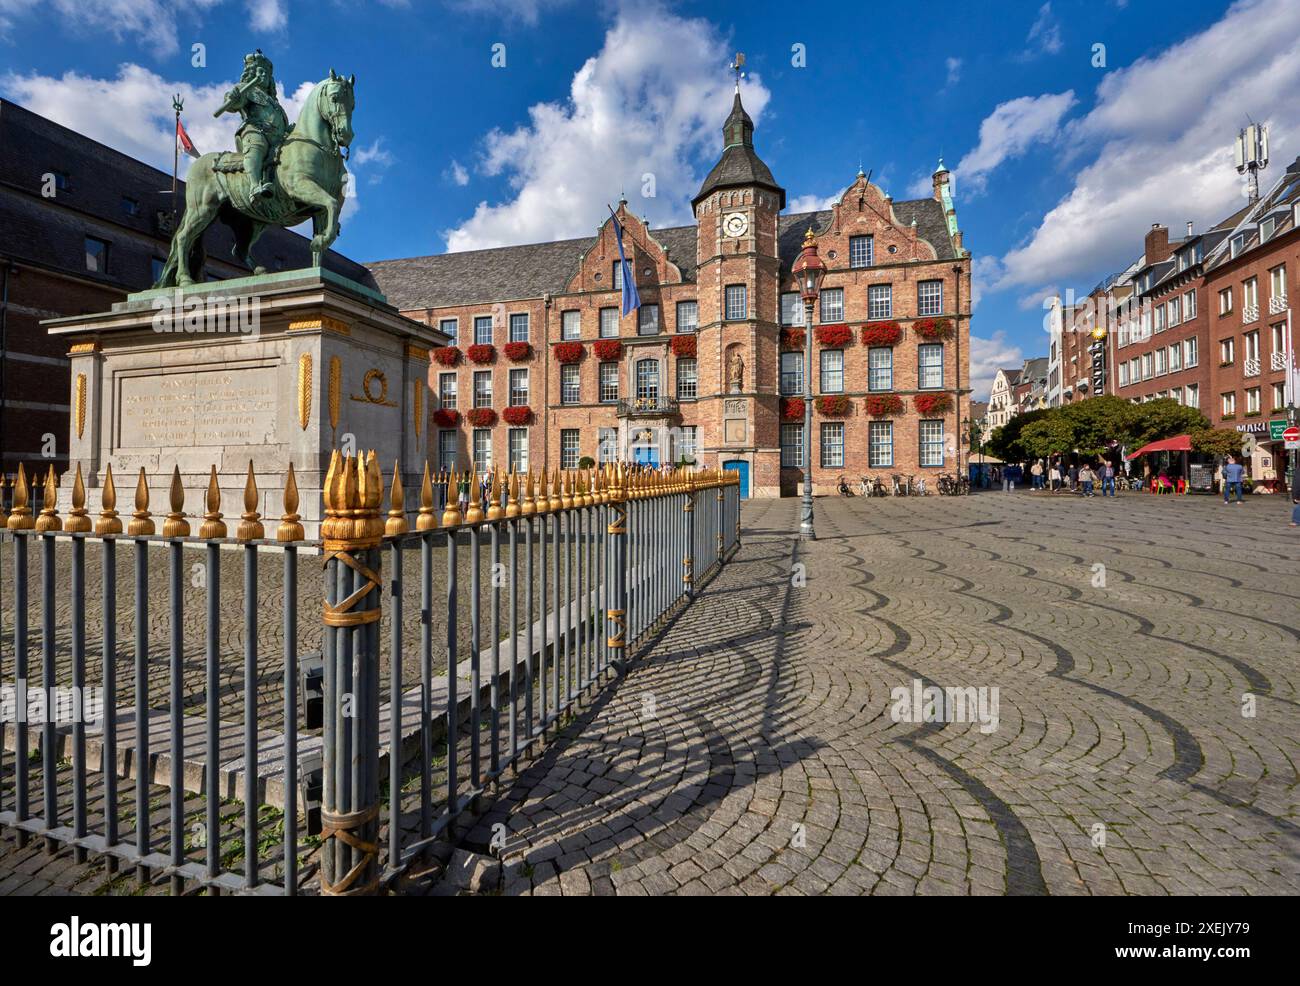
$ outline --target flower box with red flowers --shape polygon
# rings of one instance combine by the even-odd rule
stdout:
[[[934,394],[918,394],[913,397],[913,405],[919,413],[926,414],[945,413],[951,409],[952,403],[950,395],[942,393]]]
[[[904,412],[904,404],[902,398],[895,394],[872,395],[866,398],[865,404],[868,414],[874,417],[891,417]]]
[[[440,364],[447,367],[453,367],[459,362],[461,355],[461,351],[455,346],[437,347],[431,351],[431,359]]]
[[[950,320],[943,318],[923,318],[914,322],[912,328],[916,335],[923,340],[930,341],[946,340],[951,338],[953,330]]]
[[[555,357],[560,364],[569,364],[578,362],[585,356],[585,348],[581,342],[564,342],[557,344],[554,348]]]
[[[434,421],[437,426],[443,428],[449,428],[454,427],[458,424],[459,418],[459,414],[457,410],[453,409],[436,409],[433,415]]]
[[[671,340],[670,346],[675,356],[682,357],[694,357],[697,352],[697,337],[693,334],[675,335]]]
[[[851,329],[845,324],[827,324],[816,327],[816,339],[823,346],[835,348],[841,348],[852,343],[853,335]]]
[[[496,352],[495,347],[489,344],[476,344],[468,347],[466,351],[467,358],[472,362],[480,365],[493,363],[496,357]]]
[[[786,398],[781,400],[780,410],[781,418],[787,420],[802,420],[805,414],[805,401],[801,398]]]
[[[816,399],[815,405],[819,414],[825,417],[844,417],[849,414],[851,407],[850,399],[842,394],[833,396],[823,396]]]
[[[531,345],[527,342],[508,342],[503,347],[503,351],[506,357],[511,360],[517,362],[527,360],[531,355],[532,350]]]
[[[502,412],[502,416],[506,423],[515,426],[524,426],[529,424],[532,419],[532,412],[530,407],[526,406],[509,406]]]
[[[881,347],[897,345],[902,336],[902,328],[896,320],[867,322],[863,327],[861,333],[861,340],[863,345],[871,347]]]
[[[780,329],[780,348],[783,350],[800,350],[804,348],[806,336],[804,329],[787,329]]]
[[[466,412],[466,421],[471,425],[477,427],[490,427],[496,424],[497,418],[497,414],[495,410],[491,408],[475,408]]]
[[[601,360],[610,361],[619,359],[622,354],[622,344],[620,340],[616,339],[603,339],[593,342],[593,350],[596,356]]]

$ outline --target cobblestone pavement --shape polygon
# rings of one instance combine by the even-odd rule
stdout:
[[[986,493],[964,499],[818,500],[816,543],[796,542],[797,504],[789,500],[748,502],[743,549],[641,662],[490,804],[466,844],[486,850],[494,825],[506,825],[502,890],[505,894],[1293,894],[1300,891],[1300,796],[1297,792],[1300,533],[1286,526],[1287,505],[1272,498],[1229,507],[1212,498],[1098,498]],[[928,686],[998,688],[997,729],[985,732],[977,722],[895,722],[893,689],[912,690],[915,679]]]

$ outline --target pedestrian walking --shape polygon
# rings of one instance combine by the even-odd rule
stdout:
[[[1101,467],[1102,491],[1103,497],[1108,496],[1114,498],[1116,494],[1115,471],[1114,467],[1109,461],[1105,461]]]
[[[1002,488],[1004,493],[1014,491],[1014,467],[1008,464],[1002,470]]]
[[[1071,492],[1077,492],[1079,487],[1079,468],[1077,464],[1072,464],[1069,468],[1069,482]]]
[[[1083,496],[1090,498],[1094,496],[1094,492],[1095,474],[1090,466],[1086,464],[1078,471],[1078,478],[1082,485]]]
[[[1290,526],[1295,527],[1300,526],[1300,492],[1293,494],[1293,510],[1292,512]]]
[[[1239,506],[1242,502],[1242,488],[1245,470],[1243,466],[1238,462],[1234,456],[1229,456],[1227,462],[1223,468],[1223,491],[1224,503],[1227,504],[1231,493],[1235,492],[1236,502]]]
[[[1037,491],[1043,489],[1043,475],[1044,471],[1043,467],[1042,460],[1036,460],[1031,468],[1032,484],[1032,490]]]
[[[1055,461],[1051,466],[1049,475],[1050,485],[1050,492],[1055,493],[1059,490],[1061,483],[1061,474],[1059,466]]]

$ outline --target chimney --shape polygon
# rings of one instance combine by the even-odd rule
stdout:
[[[1186,236],[1190,239],[1193,235],[1193,221],[1187,221],[1186,226]]]
[[[1167,260],[1171,253],[1169,242],[1168,228],[1158,223],[1154,223],[1145,238],[1145,260],[1148,265],[1153,265]]]

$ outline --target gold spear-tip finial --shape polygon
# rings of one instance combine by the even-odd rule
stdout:
[[[426,459],[424,469],[420,495],[420,505],[418,513],[416,527],[417,531],[426,531],[434,529],[437,525],[437,519],[434,514],[433,499],[433,485],[429,465]]]
[[[135,509],[133,513],[133,518],[128,525],[128,534],[134,536],[150,536],[155,534],[155,525],[150,515],[149,506],[150,493],[144,467],[140,467],[134,499]]]
[[[99,535],[119,534],[123,533],[123,526],[116,508],[116,492],[110,463],[106,468],[105,478],[101,493],[101,511],[95,525],[95,533]]]
[[[164,537],[187,537],[190,533],[190,527],[183,512],[185,494],[182,480],[179,471],[179,466],[175,464],[169,491],[169,501],[170,511],[164,521],[162,533]]]
[[[86,511],[86,492],[79,462],[76,467],[72,496],[72,503],[69,515],[64,525],[64,530],[73,533],[87,533],[91,531],[92,523]]]
[[[390,507],[384,530],[385,536],[394,536],[404,534],[409,531],[409,525],[406,519],[404,503],[404,493],[400,476],[400,461],[395,460],[393,477],[390,492]]]
[[[220,494],[215,465],[211,465],[210,470],[210,475],[208,487],[206,493],[206,503],[207,511],[204,516],[204,521],[199,530],[199,537],[205,539],[225,538],[228,533],[227,526],[223,521],[220,509]]]
[[[237,536],[239,540],[244,541],[263,539],[265,535],[264,527],[260,520],[260,514],[257,510],[259,496],[254,474],[253,463],[250,458],[248,466],[244,491],[244,511],[241,515],[241,522],[237,529]]]
[[[459,485],[456,471],[453,467],[449,473],[447,485],[446,504],[442,518],[441,526],[445,528],[459,525],[462,521],[458,500],[459,494]]]
[[[56,532],[62,530],[62,522],[57,513],[57,480],[52,463],[48,470],[44,486],[42,508],[39,516],[35,522],[35,532],[40,533]]]
[[[290,461],[283,496],[284,511],[277,529],[277,542],[290,542],[303,540],[306,534],[298,513],[299,501],[299,495],[293,465]]]
[[[513,468],[510,473],[507,489],[507,502],[505,510],[505,517],[510,520],[521,516],[520,489],[520,482],[518,473]]]
[[[503,511],[500,505],[501,493],[501,478],[499,469],[493,469],[491,484],[489,488],[489,500],[486,518],[489,522],[497,521],[501,519]]]

